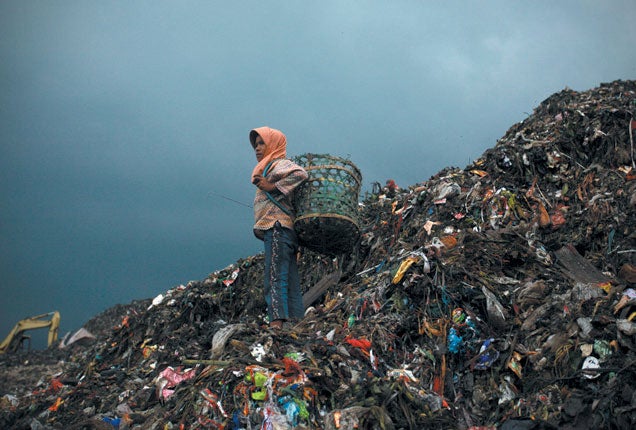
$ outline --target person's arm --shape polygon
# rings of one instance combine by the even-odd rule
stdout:
[[[276,190],[278,190],[277,189],[276,185],[260,175],[258,175],[254,177],[253,182],[258,188],[266,192],[270,192],[270,193]]]

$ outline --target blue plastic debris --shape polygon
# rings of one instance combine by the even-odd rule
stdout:
[[[119,428],[121,422],[121,418],[117,418],[103,417],[102,419],[105,423],[110,424],[116,429],[120,429]]]
[[[497,350],[490,348],[495,339],[491,338],[486,340],[485,340],[480,349],[479,355],[477,361],[475,365],[475,369],[484,370],[490,368],[493,362],[497,360],[499,356],[499,352]]]
[[[448,350],[452,353],[458,353],[462,349],[463,337],[459,336],[455,328],[450,328],[447,341],[448,341]]]

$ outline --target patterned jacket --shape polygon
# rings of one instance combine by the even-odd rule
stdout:
[[[257,189],[254,201],[254,214],[255,218],[254,231],[255,236],[262,240],[264,236],[264,231],[273,227],[276,221],[279,221],[282,226],[293,230],[294,216],[292,202],[293,190],[308,178],[308,174],[303,168],[292,161],[287,159],[282,159],[274,162],[268,171],[265,177],[268,181],[275,184],[276,190],[270,193],[282,206],[289,209],[291,215],[287,214],[267,197],[267,193],[261,189]]]

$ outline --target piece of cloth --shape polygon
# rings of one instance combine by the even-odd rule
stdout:
[[[250,131],[249,137],[252,147],[254,147],[256,136],[260,134],[265,146],[265,154],[263,158],[255,167],[252,173],[251,182],[253,182],[255,176],[262,175],[265,168],[269,163],[276,159],[282,159],[286,158],[286,136],[280,131],[266,126],[257,128]]]
[[[299,320],[303,318],[304,312],[296,255],[298,251],[298,240],[294,231],[284,227],[279,223],[275,223],[274,227],[264,232],[264,243],[265,253],[264,294],[268,309],[269,321],[280,320]]]

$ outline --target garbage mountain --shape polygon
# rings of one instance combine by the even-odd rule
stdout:
[[[262,255],[245,258],[200,280],[177,286],[154,298],[109,309],[84,325],[97,339],[31,355],[8,354],[0,358],[0,427],[16,429],[380,429],[585,429],[590,428],[623,429],[636,427],[636,260],[636,184],[635,145],[636,81],[615,81],[581,93],[566,88],[543,101],[527,119],[512,126],[496,144],[465,169],[449,167],[421,183],[406,187],[377,188],[360,203],[361,237],[352,254],[331,258],[310,252],[303,253],[300,270],[307,290],[320,284],[325,292],[314,297],[303,321],[282,331],[270,331],[264,323],[265,305],[261,292]]]

